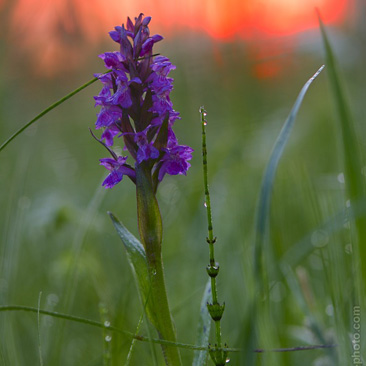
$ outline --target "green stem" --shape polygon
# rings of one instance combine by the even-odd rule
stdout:
[[[208,165],[207,158],[206,135],[206,127],[207,123],[206,118],[207,114],[203,107],[200,108],[202,131],[202,148],[203,170],[203,174],[205,194],[205,205],[207,212],[208,234],[207,241],[209,245],[209,264],[207,268],[207,271],[211,279],[212,303],[207,305],[210,314],[215,323],[215,327],[216,341],[215,348],[210,350],[210,354],[213,360],[216,365],[221,365],[226,363],[227,355],[227,351],[222,350],[221,320],[224,310],[225,304],[221,305],[218,302],[218,298],[216,278],[219,271],[219,264],[215,261],[214,244],[216,240],[213,233],[211,205],[208,183]]]
[[[176,342],[176,335],[169,307],[165,284],[161,247],[162,237],[162,222],[159,207],[154,193],[150,168],[142,163],[136,166],[136,183],[137,205],[139,231],[142,243],[144,245],[148,264],[151,287],[150,297],[153,313],[153,323],[157,330],[160,338],[172,342]],[[179,351],[177,347],[173,346],[162,345],[163,354],[164,354],[166,365],[177,366],[182,365]]]

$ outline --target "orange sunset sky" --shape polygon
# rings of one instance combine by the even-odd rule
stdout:
[[[73,63],[77,64],[81,59],[67,58],[68,53],[106,39],[108,31],[112,30],[114,26],[125,22],[127,16],[134,17],[141,12],[152,17],[151,28],[153,33],[160,33],[165,37],[172,37],[176,34],[184,35],[184,31],[196,32],[220,41],[229,41],[233,39],[240,39],[247,41],[293,35],[306,30],[318,27],[318,23],[315,8],[319,9],[326,24],[341,24],[343,19],[353,10],[353,0],[186,0],[182,1],[150,0],[136,0],[130,1],[116,0],[0,0],[0,11],[7,14],[1,18],[7,21],[2,26],[5,37],[9,36],[23,52],[31,54],[40,69],[53,71],[56,65],[68,62],[68,67],[72,68]]]

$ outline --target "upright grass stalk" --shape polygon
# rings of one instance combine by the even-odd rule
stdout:
[[[344,163],[344,172],[347,195],[350,200],[351,207],[354,212],[355,206],[360,203],[366,198],[365,179],[362,175],[362,168],[360,148],[360,143],[357,137],[355,126],[345,94],[334,55],[323,24],[319,11],[318,16],[325,52],[328,73],[330,84],[334,99],[336,110],[340,124]],[[357,215],[354,219],[356,234],[353,241],[354,248],[354,252],[359,254],[359,256],[354,256],[355,264],[355,270],[360,273],[365,287],[366,284],[366,263],[360,259],[366,258],[366,215]],[[366,289],[364,286],[360,293],[365,293]]]
[[[345,89],[342,83],[336,60],[323,23],[319,11],[318,12],[319,23],[324,46],[330,85],[334,100],[341,133],[341,143],[343,154],[344,173],[346,190],[346,199],[350,199],[350,207],[352,215],[355,219],[351,221],[351,262],[348,270],[347,277],[353,284],[350,290],[350,296],[341,296],[333,298],[333,306],[335,310],[336,324],[338,331],[338,336],[341,341],[342,346],[339,350],[340,363],[348,362],[351,351],[355,349],[355,345],[347,334],[347,330],[354,326],[350,320],[352,316],[352,308],[359,306],[364,309],[366,308],[366,302],[364,294],[366,293],[366,215],[363,214],[359,215],[356,214],[360,207],[365,207],[366,188],[365,179],[362,174],[361,146],[357,134],[356,128],[345,93]],[[331,254],[334,258],[335,266],[329,269],[339,276],[338,268],[344,261],[344,253],[337,247],[333,247]],[[361,349],[366,345],[365,340],[361,338],[361,342],[357,344]],[[332,281],[332,286],[339,289],[339,281]],[[347,304],[348,313],[343,312],[346,303]],[[366,325],[366,323],[363,319],[362,325]]]
[[[209,245],[209,264],[206,269],[211,281],[212,303],[207,303],[208,312],[215,323],[215,331],[216,343],[214,347],[210,349],[210,355],[216,366],[220,366],[225,365],[228,361],[228,351],[222,349],[221,320],[225,307],[225,303],[219,305],[218,298],[216,279],[219,272],[219,263],[215,261],[214,245],[216,241],[216,237],[214,237],[212,220],[211,205],[208,183],[208,165],[207,158],[206,135],[206,127],[207,123],[206,118],[207,113],[202,105],[200,109],[202,132],[202,148],[203,170],[203,175],[205,195],[205,205],[207,213],[208,233],[207,242]]]

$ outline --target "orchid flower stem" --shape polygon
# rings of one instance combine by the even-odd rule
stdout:
[[[207,113],[203,107],[200,108],[202,131],[202,147],[203,169],[203,173],[205,196],[205,206],[207,211],[208,233],[207,242],[209,245],[209,264],[207,267],[207,272],[211,279],[212,303],[207,305],[210,314],[215,323],[216,342],[215,347],[210,348],[210,355],[216,366],[223,365],[227,362],[228,352],[222,349],[221,322],[220,323],[225,307],[225,302],[221,306],[218,302],[218,297],[216,280],[219,270],[219,265],[215,260],[214,249],[214,245],[216,241],[216,237],[214,237],[212,220],[211,205],[208,183],[208,165],[207,158],[206,135],[206,127],[207,123],[206,118]],[[226,344],[224,348],[228,348]]]
[[[139,231],[142,243],[145,249],[148,265],[151,288],[150,299],[153,311],[152,317],[151,321],[157,330],[160,338],[172,342],[176,342],[176,336],[175,329],[169,307],[165,284],[161,247],[162,237],[162,222],[159,207],[155,196],[150,172],[147,164],[142,163],[136,166],[136,183],[137,205]],[[178,347],[162,345],[163,352],[165,359],[167,365],[177,366],[181,365],[180,353]]]

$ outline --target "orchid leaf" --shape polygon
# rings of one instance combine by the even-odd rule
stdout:
[[[121,222],[109,211],[109,215],[117,232],[123,243],[126,250],[128,260],[130,265],[138,287],[140,299],[149,319],[156,328],[157,324],[156,319],[154,313],[150,306],[149,297],[151,290],[151,285],[148,267],[145,250],[143,246],[137,238],[127,230]]]

